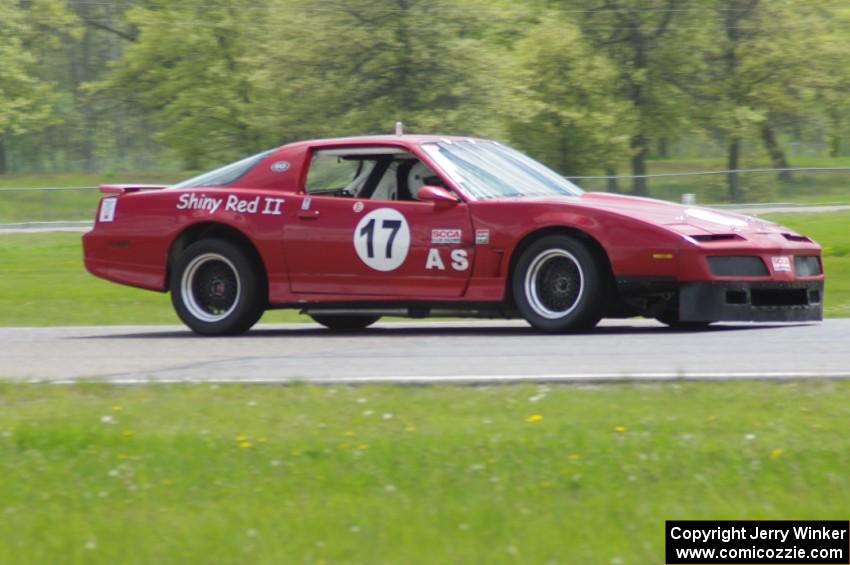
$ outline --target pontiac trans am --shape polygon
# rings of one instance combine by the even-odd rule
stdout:
[[[589,330],[605,317],[645,316],[673,326],[700,326],[719,321],[806,321],[822,319],[823,277],[820,246],[805,236],[762,219],[704,208],[615,194],[586,192],[534,160],[498,142],[461,137],[399,135],[332,139],[293,143],[255,155],[175,185],[103,185],[94,228],[83,236],[85,266],[92,274],[122,284],[169,293],[176,312],[189,328],[203,335],[239,334],[251,328],[268,308],[295,308],[330,329],[353,330],[367,327],[383,316],[461,316],[523,318],[533,327],[552,332]]]

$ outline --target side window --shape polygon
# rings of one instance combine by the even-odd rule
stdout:
[[[361,160],[351,159],[346,159],[338,155],[317,152],[313,156],[307,178],[306,187],[306,192],[311,194],[320,193],[340,193],[362,173]]]

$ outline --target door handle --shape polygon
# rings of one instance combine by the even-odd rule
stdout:
[[[298,218],[306,220],[314,220],[319,218],[320,214],[318,210],[299,210],[298,215],[297,213]]]

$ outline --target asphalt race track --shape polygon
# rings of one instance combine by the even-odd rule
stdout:
[[[647,320],[606,321],[592,333],[577,335],[547,335],[532,330],[520,321],[384,323],[362,332],[334,334],[310,324],[262,325],[242,337],[202,338],[179,326],[132,326],[37,328],[0,328],[0,376],[6,378],[60,382],[87,379],[119,383],[200,381],[262,383],[303,381],[353,383],[368,382],[435,383],[450,382],[577,381],[754,378],[830,378],[850,376],[850,319],[834,319],[818,324],[720,324],[701,331],[676,331]]]

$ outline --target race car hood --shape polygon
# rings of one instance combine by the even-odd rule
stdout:
[[[766,234],[791,233],[791,231],[776,224],[746,215],[703,207],[682,205],[665,201],[614,194],[587,192],[576,199],[580,205],[609,211],[635,219],[667,227],[684,235],[751,234]]]

